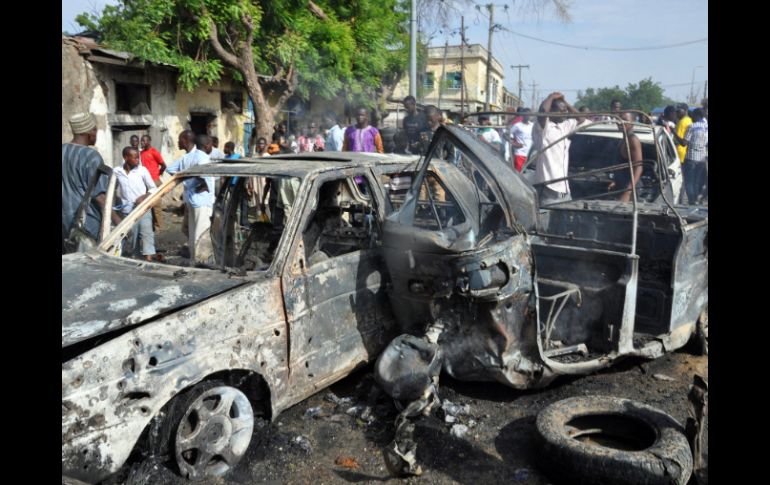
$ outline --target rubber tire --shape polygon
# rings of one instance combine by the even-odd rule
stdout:
[[[187,410],[197,398],[207,391],[216,387],[225,386],[234,387],[220,380],[210,380],[201,382],[186,390],[175,397],[168,408],[168,414],[161,424],[158,431],[158,439],[151,445],[152,453],[165,459],[175,474],[181,477],[181,472],[176,461],[175,450],[175,442],[177,429]],[[253,446],[254,440],[252,436],[252,440],[249,446]],[[245,457],[248,453],[248,448],[243,456]],[[251,406],[254,407],[253,401]]]
[[[544,473],[564,484],[672,485],[685,485],[692,474],[693,461],[691,451],[681,425],[666,413],[641,403],[622,398],[599,396],[586,396],[566,399],[550,405],[540,412],[536,421],[536,442],[539,448],[538,463]],[[652,428],[656,437],[652,445],[641,451],[625,451],[599,445],[587,444],[572,438],[567,434],[566,423],[577,417],[602,414],[621,415],[637,419]]]

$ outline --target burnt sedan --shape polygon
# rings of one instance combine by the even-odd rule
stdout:
[[[269,419],[376,357],[397,331],[385,290],[387,272],[380,254],[382,223],[390,205],[381,182],[417,158],[346,153],[322,153],[305,156],[294,156],[198,166],[174,177],[112,229],[103,228],[106,235],[95,250],[62,256],[62,474],[90,482],[98,481],[118,470],[136,449],[167,456],[183,476],[193,479],[222,475],[235,466],[250,444],[256,416]],[[216,177],[222,180],[208,236],[201,239],[195,252],[209,254],[207,262],[192,268],[182,252],[167,255],[166,264],[131,260],[128,234],[150,207],[189,177]],[[108,194],[108,208],[114,197],[114,183]],[[163,229],[181,235],[179,226]]]

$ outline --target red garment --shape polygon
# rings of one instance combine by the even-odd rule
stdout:
[[[527,157],[522,155],[515,155],[514,165],[516,170],[521,173],[523,167],[527,160]]]
[[[150,174],[153,181],[158,181],[160,178],[160,165],[165,163],[161,155],[154,147],[150,147],[149,149],[140,151],[140,154],[142,166],[146,168]]]

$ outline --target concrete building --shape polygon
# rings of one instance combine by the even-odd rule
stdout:
[[[425,72],[418,76],[418,103],[436,105],[442,109],[460,113],[461,109],[461,88],[464,89],[465,98],[464,113],[483,111],[486,98],[487,50],[477,43],[462,48],[458,45],[446,47],[446,63],[444,68],[445,46],[429,47]],[[516,107],[518,102],[515,95],[503,87],[504,73],[502,64],[492,55],[490,83],[490,111],[502,111],[511,106]],[[409,94],[409,75],[404,75],[392,94],[392,100],[400,100]],[[388,110],[392,112],[404,109],[396,103],[388,103]],[[390,116],[385,120],[392,122],[403,116]],[[461,57],[464,57],[464,77],[461,72]]]
[[[168,163],[184,154],[177,147],[177,136],[185,129],[220,137],[220,150],[228,140],[235,142],[238,151],[243,152],[253,114],[249,112],[248,95],[243,87],[229,79],[224,79],[211,86],[200,86],[190,93],[177,85],[177,69],[170,65],[140,62],[128,53],[103,49],[90,38],[62,36],[62,143],[70,141],[72,136],[68,121],[70,116],[79,112],[91,112],[96,116],[98,133],[96,148],[109,166],[120,165],[122,148],[128,145],[130,136],[150,134],[154,145]]]

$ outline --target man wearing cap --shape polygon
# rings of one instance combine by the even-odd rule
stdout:
[[[89,147],[96,143],[97,131],[95,117],[90,113],[81,113],[70,117],[69,122],[73,135],[71,142],[62,144],[62,254],[65,254],[65,241],[70,235],[79,208],[89,188],[93,184],[89,201],[85,209],[85,218],[82,230],[95,242],[99,233],[109,178],[110,170],[104,163],[103,158],[95,149]],[[111,210],[113,222],[118,223],[121,219]],[[86,247],[81,245],[81,250]]]
[[[566,102],[564,95],[558,92],[552,92],[540,105],[538,118],[532,133],[533,145],[538,151],[536,162],[535,184],[568,177],[570,141],[564,137],[577,128],[577,120],[571,117],[557,116],[548,116],[551,114],[564,115],[568,113],[579,113],[576,109]],[[571,200],[569,184],[565,179],[545,185],[541,185],[539,199],[541,205]]]

